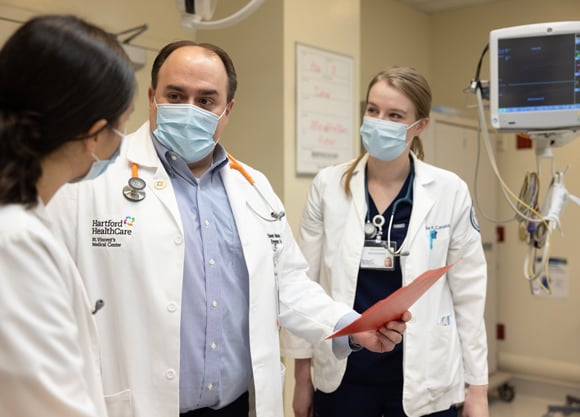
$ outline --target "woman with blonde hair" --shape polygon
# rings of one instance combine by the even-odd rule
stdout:
[[[455,174],[422,162],[423,150],[419,136],[428,125],[432,94],[427,81],[416,70],[406,67],[392,67],[376,75],[369,83],[364,118],[359,132],[366,152],[353,161],[323,169],[314,179],[303,214],[298,242],[310,266],[310,278],[320,283],[331,297],[361,312],[413,280],[426,270],[458,262],[431,289],[410,308],[413,318],[408,324],[402,342],[390,353],[376,353],[360,350],[343,360],[334,358],[290,334],[283,335],[283,354],[295,358],[296,383],[293,404],[296,417],[339,417],[345,416],[379,417],[457,416],[456,404],[464,402],[463,413],[465,417],[488,417],[487,392],[487,353],[484,313],[486,286],[486,263],[470,195],[466,184]],[[465,383],[469,386],[465,398]]]

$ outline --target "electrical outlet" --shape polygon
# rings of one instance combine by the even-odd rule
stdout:
[[[530,149],[533,147],[532,140],[527,134],[522,133],[518,133],[517,135],[516,133],[516,149]]]
[[[503,323],[497,323],[496,332],[496,336],[497,340],[504,340],[505,338],[505,327]]]

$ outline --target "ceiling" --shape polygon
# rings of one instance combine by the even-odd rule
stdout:
[[[429,14],[472,6],[487,3],[491,3],[497,0],[400,0],[400,2],[421,11]]]

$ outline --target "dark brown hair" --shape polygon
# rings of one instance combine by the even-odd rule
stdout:
[[[219,47],[215,45],[207,43],[199,43],[187,40],[180,40],[166,45],[158,54],[154,61],[151,72],[151,87],[156,90],[158,82],[158,75],[161,67],[172,52],[182,47],[191,46],[195,46],[203,48],[216,54],[221,60],[225,68],[228,80],[227,102],[229,103],[235,96],[237,88],[237,76],[233,62],[227,53]]]
[[[38,198],[36,184],[41,175],[41,160],[67,142],[81,139],[98,120],[105,119],[110,127],[115,127],[119,118],[133,101],[135,86],[135,75],[129,59],[115,37],[102,29],[72,15],[46,15],[33,18],[25,23],[9,38],[0,51],[0,204],[19,203],[34,207]]]

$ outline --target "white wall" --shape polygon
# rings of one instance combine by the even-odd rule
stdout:
[[[431,17],[421,12],[400,3],[396,0],[363,0],[361,4],[361,72],[360,85],[361,97],[364,101],[368,84],[375,74],[392,65],[401,65],[414,67],[429,80],[431,71],[430,48],[429,42],[431,31]]]

